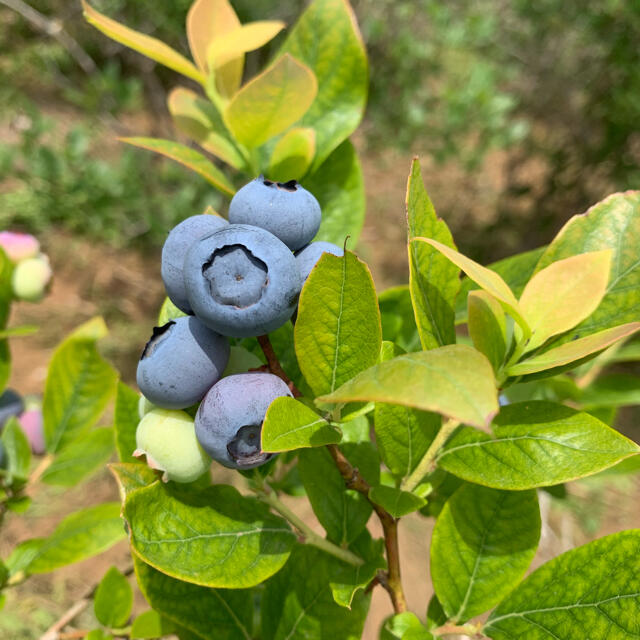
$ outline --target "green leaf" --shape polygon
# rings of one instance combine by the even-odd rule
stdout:
[[[435,593],[431,598],[428,605],[426,619],[426,625],[429,630],[431,630],[443,625],[447,622],[447,617]]]
[[[122,501],[124,502],[127,496],[134,491],[148,486],[158,480],[158,474],[146,465],[139,462],[134,463],[122,462],[108,465],[118,484],[120,491]]]
[[[12,278],[14,267],[13,262],[9,259],[4,250],[0,247],[0,328],[5,330],[9,317],[13,295]]]
[[[376,362],[381,348],[381,326],[376,294],[372,278],[367,266],[348,250],[343,257],[324,254],[308,278],[301,292],[294,332],[295,350],[302,374],[316,395],[330,393],[357,374]]]
[[[86,20],[103,33],[113,40],[140,53],[165,66],[202,84],[205,80],[204,76],[189,60],[161,41],[157,39],[131,29],[100,13],[89,5],[86,0],[82,0],[83,13]]]
[[[10,377],[11,371],[11,354],[9,348],[8,340],[0,340],[0,389],[4,389]]]
[[[374,422],[376,440],[382,460],[396,478],[403,479],[411,474],[423,457],[438,431],[442,421],[438,414],[418,410],[403,406],[380,403],[376,403],[375,407]]]
[[[328,585],[332,575],[341,568],[341,563],[327,554],[308,545],[296,545],[293,550],[290,559],[282,570],[267,582],[262,601],[262,640],[302,640],[312,638],[316,640],[360,640],[371,597],[360,591],[354,596],[350,610],[335,603]]]
[[[426,500],[412,493],[403,491],[394,487],[379,485],[370,489],[369,494],[369,498],[375,503],[381,506],[396,519],[422,508],[426,504]]]
[[[238,141],[250,148],[258,147],[282,132],[301,119],[312,103],[317,93],[317,81],[312,71],[304,64],[290,55],[285,54],[272,65],[243,86],[234,96],[227,106],[223,115],[225,123]]]
[[[454,302],[460,286],[458,267],[428,243],[411,241],[415,238],[423,236],[437,240],[447,247],[455,248],[451,233],[445,222],[437,217],[435,210],[424,186],[418,159],[414,158],[408,182],[406,200],[409,246],[408,245],[410,271],[409,282],[412,303],[415,313],[415,318],[423,349],[428,350],[456,342],[454,319]]]
[[[581,405],[585,407],[616,407],[623,406],[640,405],[640,378],[634,375],[626,374],[612,374],[604,376],[600,376],[590,385],[585,389],[583,394],[580,399]]]
[[[175,632],[177,626],[171,621],[152,609],[139,614],[132,622],[130,636],[132,640],[143,639],[153,639],[163,637]]]
[[[54,452],[83,432],[91,428],[102,414],[114,393],[117,375],[114,369],[100,356],[96,344],[97,340],[106,335],[107,331],[102,318],[96,318],[81,326],[57,347],[49,366],[44,395],[43,405],[44,432],[47,451]]]
[[[224,174],[202,154],[191,148],[182,144],[168,140],[144,137],[129,137],[127,138],[119,138],[120,141],[140,148],[149,150],[169,158],[185,166],[201,176],[222,193],[228,196],[234,196],[235,188]]]
[[[536,552],[540,536],[541,522],[536,492],[532,490],[515,492],[503,491],[468,484],[462,486],[446,503],[436,522],[431,543],[431,573],[435,592],[448,618],[455,622],[463,622],[488,610],[506,596],[523,577]]]
[[[22,326],[9,328],[9,329],[0,330],[0,339],[20,337],[30,336],[38,332],[39,327],[35,325],[24,325]]]
[[[537,272],[527,284],[521,296],[519,304],[532,332],[525,351],[536,349],[551,337],[568,331],[593,313],[604,297],[611,268],[612,250],[607,250],[585,253],[560,260]]]
[[[134,556],[134,566],[140,588],[145,598],[154,609],[173,622],[193,632],[205,640],[250,640],[253,624],[253,591],[246,589],[216,589],[204,587],[177,580],[154,569]]]
[[[115,567],[110,567],[98,585],[94,599],[94,610],[97,620],[106,627],[117,628],[125,626],[131,614],[133,603],[133,592],[126,577]]]
[[[315,514],[327,533],[328,538],[338,544],[346,546],[355,540],[364,529],[372,511],[371,506],[363,495],[353,490],[347,490],[343,478],[326,448],[300,450],[298,461],[298,471],[308,497]],[[343,452],[354,466],[356,466],[370,484],[378,484],[379,474],[379,463],[373,447],[370,443],[341,445]]]
[[[81,434],[65,446],[42,475],[42,481],[48,484],[70,487],[76,485],[105,464],[112,455],[114,448],[114,433],[112,428],[99,428]]]
[[[162,326],[169,321],[179,317],[183,317],[187,315],[173,304],[171,300],[167,297],[164,301],[160,309],[158,316],[157,325]]]
[[[365,199],[364,184],[361,166],[356,152],[350,140],[344,140],[331,154],[321,166],[302,181],[303,186],[317,198],[322,210],[322,222],[315,239],[334,243],[342,247],[348,237],[354,246],[358,240],[363,226],[365,214]]]
[[[379,306],[381,314],[382,332],[383,340],[393,342],[407,352],[421,350],[421,345],[412,304],[410,290],[408,285],[402,285],[385,290],[379,294]]]
[[[271,155],[269,170],[269,179],[284,182],[292,179],[299,180],[306,174],[313,160],[315,152],[315,131],[307,127],[298,127],[290,130],[278,141]]]
[[[637,614],[640,604],[640,530],[635,529],[610,535],[563,554],[538,568],[507,597],[491,615],[482,632],[495,640],[511,640],[516,637],[532,640],[573,640],[578,637],[593,640],[629,640],[640,635],[640,619]]]
[[[483,290],[470,292],[468,299],[468,329],[475,348],[487,357],[496,373],[503,363],[507,350],[506,318],[502,307],[492,296]]]
[[[32,556],[26,568],[28,574],[45,573],[66,565],[77,562],[101,553],[125,537],[125,532],[120,515],[120,504],[109,502],[77,511],[64,519],[49,537],[39,540],[37,545],[30,540]]]
[[[595,354],[610,346],[619,340],[626,338],[640,330],[640,323],[636,322],[604,330],[561,345],[527,359],[510,367],[506,373],[510,376],[517,376],[529,374],[556,368],[581,360],[590,355]]]
[[[85,636],[85,640],[113,640],[114,636],[106,631],[102,629],[93,629]]]
[[[524,329],[528,326],[517,301],[513,293],[507,284],[498,273],[473,261],[469,258],[449,247],[433,239],[422,237],[416,237],[410,240],[414,243],[424,242],[435,248],[466,273],[467,276],[498,301]]]
[[[129,525],[132,548],[142,560],[170,576],[196,584],[226,588],[241,588],[255,586],[280,569],[286,561],[296,536],[281,518],[271,515],[267,507],[254,499],[243,497],[232,487],[223,485],[211,486],[199,492],[184,492],[157,482],[127,494],[123,514]]]
[[[640,302],[640,262],[637,249],[637,239],[640,235],[640,191],[628,191],[623,193],[614,194],[592,207],[584,214],[575,216],[566,224],[546,250],[536,267],[538,271],[557,261],[577,254],[608,249],[613,249],[612,267],[605,297],[595,312],[559,341],[566,342],[626,323],[638,321],[638,306]]]
[[[450,345],[433,350],[403,355],[370,368],[349,381],[332,393],[317,399],[323,402],[339,403],[370,400],[406,406],[440,413],[455,420],[485,429],[499,409],[493,371],[487,359],[475,349],[461,345]]]
[[[386,620],[380,632],[379,640],[401,640],[408,637],[408,632],[423,632],[419,635],[411,636],[413,638],[427,640],[433,639],[433,635],[428,632],[414,613],[408,611],[395,615]]]
[[[327,444],[340,442],[341,438],[340,432],[314,411],[295,399],[287,397],[282,397],[273,401],[267,411],[262,428],[262,451],[275,452],[287,451],[300,448],[321,446]]]
[[[317,170],[337,147],[356,129],[363,115],[368,89],[368,72],[365,48],[357,26],[357,20],[349,4],[344,0],[315,0],[308,7],[288,35],[280,53],[288,53],[308,66],[317,78],[318,88],[316,99],[300,122],[301,126],[312,127],[316,132],[316,154],[313,171]]]
[[[117,387],[116,398],[114,412],[114,419],[115,441],[119,459],[124,462],[137,462],[132,454],[136,447],[136,442],[135,435],[139,419],[138,407],[140,397],[138,393],[119,380]]]
[[[31,459],[31,448],[27,437],[21,428],[19,423],[16,418],[12,416],[5,424],[0,437],[0,441],[4,447],[7,461],[6,470],[12,479],[16,479],[20,481],[24,481],[28,478]]]
[[[439,466],[465,480],[498,489],[521,490],[562,483],[595,473],[639,452],[640,447],[592,416],[552,402],[533,401],[513,404],[503,407],[493,423],[495,437],[464,427],[458,430],[448,442],[437,459]]]
[[[175,125],[178,130],[195,141],[203,148],[233,167],[240,170],[245,164],[244,160],[233,143],[229,140],[225,126],[216,108],[208,101],[189,89],[177,86],[170,93],[167,100],[168,107]]]

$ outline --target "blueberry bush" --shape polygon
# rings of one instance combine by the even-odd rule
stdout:
[[[269,21],[239,25],[229,4],[220,0],[196,0],[186,21],[195,64],[160,42],[117,24],[85,4],[87,18],[107,34],[199,82],[209,101],[182,88],[169,106],[180,129],[188,128],[204,152],[168,141],[128,140],[184,163],[231,199],[226,217],[210,209],[169,229],[159,270],[168,295],[137,367],[138,392],[121,381],[96,348],[106,329],[99,318],[80,327],[58,347],[50,365],[43,402],[45,457],[32,473],[24,432],[11,420],[3,432],[2,509],[17,508],[35,478],[64,485],[77,483],[111,457],[114,445],[119,460],[108,465],[119,485],[121,504],[101,504],[66,517],[49,537],[25,540],[0,565],[0,584],[7,589],[29,577],[94,555],[127,536],[133,565],[122,573],[113,566],[90,594],[98,626],[85,634],[91,640],[115,637],[250,640],[361,638],[374,588],[386,590],[394,612],[379,631],[381,639],[427,640],[441,637],[626,640],[640,635],[640,530],[619,531],[562,554],[527,575],[542,535],[539,493],[597,473],[632,474],[640,470],[640,447],[615,428],[618,408],[639,403],[637,377],[611,372],[611,365],[638,359],[640,272],[640,191],[617,193],[570,219],[548,245],[484,267],[458,251],[446,222],[438,217],[424,185],[418,160],[412,161],[406,195],[409,283],[377,294],[369,268],[349,247],[356,245],[363,211],[361,174],[348,136],[357,124],[365,101],[366,60],[348,4],[342,0],[315,0],[290,32],[282,49],[265,71],[242,86],[242,58],[283,26]],[[418,611],[409,611],[403,586],[398,522],[410,513],[434,520],[429,552],[433,598]],[[132,619],[131,572],[150,608]],[[311,506],[322,532],[298,516],[301,501]],[[115,395],[112,428],[95,426]],[[380,538],[367,526],[378,519]],[[229,178],[221,161],[236,171]]]

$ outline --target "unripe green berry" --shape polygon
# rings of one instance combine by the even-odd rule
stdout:
[[[37,302],[42,299],[52,276],[52,272],[48,258],[43,254],[38,255],[40,256],[23,260],[18,263],[15,268],[12,277],[12,284],[14,295],[18,299],[30,302]]]

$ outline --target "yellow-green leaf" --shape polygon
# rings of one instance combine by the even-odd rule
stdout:
[[[160,40],[133,30],[102,14],[88,4],[86,0],[82,0],[83,13],[86,20],[95,27],[110,38],[193,80],[201,84],[205,83],[205,76],[186,58]]]
[[[279,140],[274,149],[270,159],[269,178],[278,181],[287,181],[293,179],[300,180],[307,172],[313,160],[315,149],[315,132],[312,128],[298,127],[290,130]]]
[[[506,373],[510,376],[520,376],[558,367],[581,359],[589,355],[599,352],[620,340],[628,337],[640,329],[640,322],[635,322],[608,329],[562,345],[512,366]]]
[[[475,347],[489,359],[495,371],[502,365],[507,351],[507,344],[506,321],[503,308],[494,297],[482,290],[469,292],[468,299],[468,329]]]
[[[433,239],[421,237],[412,238],[412,242],[426,242],[438,250],[461,269],[472,280],[479,286],[499,301],[521,326],[528,327],[517,300],[509,287],[499,274],[479,264],[451,248]]]
[[[309,68],[286,53],[265,71],[254,78],[237,93],[228,105],[224,113],[225,122],[238,140],[250,148],[257,147],[285,130],[299,120],[312,104],[317,92],[317,82],[314,74]]]
[[[189,89],[179,87],[172,90],[168,97],[167,103],[176,128],[199,144],[203,148],[235,168],[240,170],[244,165],[243,158],[233,144],[226,135],[226,130],[218,112],[212,104]]]
[[[230,196],[234,195],[235,189],[226,176],[202,154],[184,145],[168,140],[140,137],[120,138],[122,142],[158,153],[174,160],[187,167],[200,175],[221,192]]]
[[[401,405],[436,412],[469,425],[486,428],[498,411],[498,402],[493,370],[486,357],[473,348],[462,345],[450,345],[436,349],[402,355],[368,369],[347,382],[335,391],[319,398],[321,402],[340,403],[359,401],[373,401]]]
[[[526,286],[520,298],[520,307],[531,329],[532,335],[526,347],[527,352],[541,345],[549,338],[569,330],[593,313],[601,301],[606,291],[611,266],[612,250],[607,250],[581,254],[557,261],[535,274]]]

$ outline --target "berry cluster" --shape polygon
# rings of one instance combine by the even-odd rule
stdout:
[[[13,417],[17,419],[30,444],[32,452],[38,455],[43,454],[45,450],[42,412],[40,400],[34,396],[23,397],[13,389],[7,388],[0,396],[0,435],[8,420]],[[8,461],[2,442],[0,440],[0,469],[5,468]]]
[[[14,264],[11,283],[14,297],[19,300],[31,302],[37,302],[41,300],[47,291],[53,274],[48,257],[40,251],[40,245],[37,239],[29,234],[7,231],[1,231],[0,236],[0,246],[7,256]]]
[[[155,328],[143,352],[137,370],[137,383],[146,401],[141,404],[141,420],[136,431],[136,456],[145,456],[150,466],[164,471],[163,479],[190,482],[206,471],[212,458],[226,467],[248,470],[265,463],[271,457],[261,450],[261,427],[268,407],[275,398],[292,394],[282,379],[268,372],[249,372],[261,362],[230,363],[231,348],[228,338],[244,338],[264,335],[282,326],[294,314],[302,285],[323,253],[344,254],[341,248],[328,242],[311,242],[320,227],[321,210],[316,198],[295,181],[272,182],[260,176],[238,191],[229,205],[229,222],[215,215],[196,215],[181,222],[169,234],[163,248],[161,274],[169,299],[186,315]],[[186,410],[199,404],[194,421]]]

